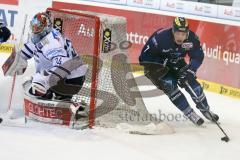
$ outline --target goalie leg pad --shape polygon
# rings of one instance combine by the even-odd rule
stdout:
[[[47,100],[39,99],[35,97],[32,96],[27,92],[24,97],[24,107],[25,111],[24,113],[27,119],[33,119],[41,122],[48,123],[64,125],[70,126],[72,117],[73,116],[69,108],[72,103],[63,101],[59,101]]]

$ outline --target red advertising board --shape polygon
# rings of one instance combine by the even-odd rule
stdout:
[[[13,5],[18,5],[19,1],[20,0],[0,0],[0,4],[4,4]]]
[[[240,27],[208,22],[189,19],[190,29],[198,35],[203,46],[203,49],[205,53],[205,59],[203,64],[199,70],[198,74],[198,78],[222,84],[228,85],[233,87],[240,88],[240,74],[239,70],[240,62]],[[148,13],[133,11],[110,8],[99,7],[87,5],[80,4],[76,4],[57,2],[53,2],[53,7],[60,9],[72,9],[90,11],[126,17],[127,21],[127,30],[128,40],[132,42],[133,44],[129,51],[129,55],[131,63],[138,63],[138,57],[144,44],[150,35],[157,29],[162,28],[171,27],[172,21],[174,17],[163,15]]]
[[[64,125],[69,125],[71,120],[71,116],[72,116],[70,111],[69,108],[56,107],[51,104],[49,106],[45,106],[48,104],[42,103],[36,103],[36,104],[31,101],[27,99],[24,99],[24,104],[25,116],[32,118],[39,121],[48,123]]]

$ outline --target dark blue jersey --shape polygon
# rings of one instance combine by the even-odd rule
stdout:
[[[9,38],[11,34],[10,30],[0,22],[0,43],[6,42]]]
[[[174,61],[177,59],[182,59],[187,55],[187,53],[190,58],[190,62],[189,64],[192,70],[196,71],[202,63],[204,56],[200,42],[198,38],[194,32],[190,31],[189,32],[188,38],[186,39],[182,45],[178,45],[175,43],[172,31],[172,27],[168,29],[161,29],[154,32],[152,36],[149,38],[147,42],[143,48],[140,56],[139,59],[140,64],[149,63],[158,63],[163,64],[168,60],[169,62]],[[175,67],[173,66],[178,64],[176,63],[168,63],[169,67]]]

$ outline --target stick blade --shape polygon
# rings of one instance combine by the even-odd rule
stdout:
[[[229,140],[229,137],[225,136],[226,137],[222,137],[221,140],[227,142],[229,142],[230,138]]]

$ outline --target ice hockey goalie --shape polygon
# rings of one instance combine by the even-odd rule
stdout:
[[[70,40],[65,37],[58,31],[52,27],[52,23],[50,18],[48,14],[44,13],[37,13],[33,18],[30,23],[31,30],[31,34],[30,39],[27,43],[25,43],[21,51],[15,53],[10,56],[3,66],[3,69],[5,76],[14,76],[15,74],[19,75],[23,74],[27,66],[27,60],[34,58],[36,68],[36,72],[32,76],[30,80],[26,81],[23,85],[25,92],[25,104],[25,108],[32,110],[32,113],[36,115],[43,114],[47,114],[43,112],[51,112],[51,116],[59,119],[56,109],[56,107],[54,111],[40,111],[50,105],[59,105],[59,102],[63,101],[62,105],[67,104],[66,109],[70,106],[69,102],[74,94],[78,93],[82,87],[85,79],[85,75],[87,71],[88,66],[84,64],[81,58],[75,51]],[[36,110],[36,104],[39,107]],[[44,115],[40,116],[44,118]]]

